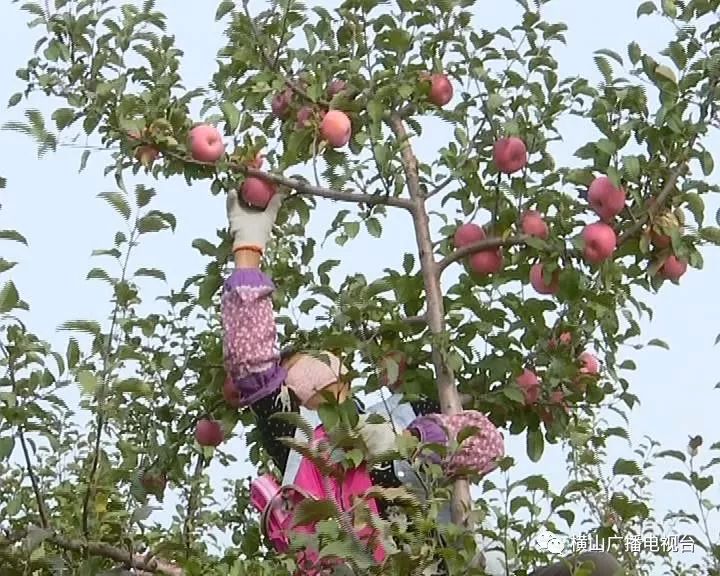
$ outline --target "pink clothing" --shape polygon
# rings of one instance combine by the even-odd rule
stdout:
[[[349,512],[356,500],[373,486],[364,464],[357,468],[346,471],[342,484],[332,477],[325,477],[310,460],[302,458],[294,483],[288,486],[280,487],[272,475],[264,475],[253,481],[251,488],[251,502],[262,514],[261,526],[266,536],[278,552],[284,553],[289,550],[292,533],[314,533],[315,525],[293,526],[294,510],[304,500],[309,498],[318,500],[333,499],[345,512]],[[306,549],[300,552],[297,559],[300,567],[296,573],[297,576],[316,576],[322,568],[337,563],[338,559],[326,558],[318,562],[318,550]],[[371,526],[365,526],[355,534],[367,548],[374,545],[373,556],[377,563],[382,563],[387,555],[381,543],[373,542],[374,530]],[[328,437],[320,425],[315,431],[314,442],[318,442]],[[368,499],[367,504],[373,514],[379,516],[377,505],[373,499]],[[350,522],[354,524],[354,519],[350,513]]]

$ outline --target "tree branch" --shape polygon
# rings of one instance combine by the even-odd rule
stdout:
[[[505,238],[496,237],[494,238],[487,238],[473,243],[456,250],[437,263],[435,272],[439,275],[451,264],[467,256],[480,251],[489,250],[501,247],[508,247],[523,244],[528,240],[529,236],[525,235],[521,235]]]
[[[345,202],[349,202],[371,206],[378,205],[388,205],[409,210],[413,210],[413,203],[407,199],[394,197],[388,197],[383,195],[361,194],[340,191],[314,185],[301,180],[274,174],[250,167],[240,163],[229,163],[229,168],[249,176],[259,178],[294,190],[300,194],[316,196]],[[212,168],[217,166],[213,163],[197,161],[168,150],[160,150],[163,154],[180,161],[196,165]],[[151,142],[147,142],[148,145],[157,146]]]
[[[181,568],[169,562],[153,558],[148,560],[141,554],[132,555],[128,552],[109,544],[98,542],[92,542],[68,538],[55,534],[47,538],[50,542],[65,550],[77,552],[86,552],[91,555],[104,557],[127,566],[132,565],[135,569],[149,573],[158,574],[163,574],[167,576],[183,576],[184,572]]]
[[[426,310],[425,317],[432,335],[439,336],[445,332],[445,314],[442,290],[430,234],[429,217],[421,187],[417,159],[411,145],[401,116],[393,114],[389,123],[400,148],[401,161],[405,174],[407,187],[413,204],[412,214],[422,273],[426,299]],[[433,342],[431,355],[436,374],[438,394],[443,414],[453,415],[463,410],[460,396],[457,389],[454,374],[438,344]],[[457,479],[454,484],[451,508],[453,522],[460,526],[469,527],[472,500],[468,482],[464,479]]]

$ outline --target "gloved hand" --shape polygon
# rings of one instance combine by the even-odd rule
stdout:
[[[391,451],[395,450],[395,443],[397,435],[391,422],[374,423],[367,423],[368,415],[361,415],[358,427],[358,431],[366,446],[371,458],[375,458]]]
[[[285,198],[285,193],[277,192],[271,199],[264,211],[260,211],[249,207],[239,199],[237,190],[234,189],[227,193],[226,206],[230,230],[233,240],[233,250],[243,247],[254,247],[264,251],[266,245],[270,238],[277,214],[282,203]]]

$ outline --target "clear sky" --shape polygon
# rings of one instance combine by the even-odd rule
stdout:
[[[99,263],[90,258],[91,249],[109,247],[121,219],[95,195],[114,188],[113,180],[103,178],[101,152],[93,152],[85,172],[78,174],[81,149],[65,146],[39,161],[34,143],[17,133],[0,132],[0,147],[6,151],[0,174],[8,178],[8,188],[0,194],[0,229],[16,228],[29,239],[29,248],[2,243],[3,257],[22,260],[11,274],[24,299],[31,303],[30,327],[64,353],[67,335],[55,330],[66,319],[88,318],[104,320],[109,312],[109,291],[101,282],[84,280],[88,270]],[[638,371],[626,375],[643,404],[634,411],[631,431],[635,441],[649,434],[669,448],[685,449],[689,434],[703,434],[708,445],[718,439],[716,417],[718,392],[712,389],[720,377],[714,340],[720,329],[720,317],[711,294],[720,270],[719,252],[711,247],[704,251],[706,267],[704,271],[689,270],[680,287],[667,285],[659,295],[644,298],[656,310],[653,323],[644,327],[643,341],[658,337],[669,343],[671,352],[656,348],[628,352],[638,365]],[[656,19],[635,20],[636,1],[626,0],[579,3],[575,0],[554,0],[547,9],[546,19],[566,21],[568,46],[557,52],[562,74],[584,74],[596,80],[598,76],[591,53],[598,48],[611,48],[625,55],[627,43],[635,39],[645,50],[657,54],[671,38],[671,31]],[[195,237],[213,237],[216,229],[225,226],[224,199],[212,197],[203,183],[188,188],[182,179],[152,183],[159,192],[155,207],[177,214],[177,232],[149,236],[135,254],[133,267],[156,266],[166,270],[169,287],[177,287],[187,277],[201,270],[206,260],[189,246]],[[157,7],[169,16],[169,30],[177,36],[177,45],[186,51],[182,69],[187,87],[206,84],[215,69],[214,56],[222,41],[222,26],[214,23],[215,1],[187,3],[158,0]],[[364,235],[344,249],[331,244],[321,253],[325,257],[343,256],[342,272],[362,272],[371,277],[390,265],[400,268],[403,252],[416,250],[410,226],[399,214],[380,241]],[[25,26],[26,15],[9,3],[0,6],[0,20],[8,33],[0,35],[2,95],[5,99],[23,87],[13,72],[29,58],[37,34]],[[559,450],[549,449],[540,464],[530,464],[524,455],[524,438],[510,438],[507,450],[521,462],[517,474],[541,473],[558,489],[564,484],[566,468]],[[477,3],[477,23],[484,28],[515,25],[515,3],[484,0]],[[571,152],[596,135],[589,125],[573,124],[556,150],[559,165],[572,161]],[[661,509],[693,506],[687,496],[672,483],[662,482],[655,487],[656,503]],[[321,238],[321,231],[340,207],[329,201],[320,201],[309,232]],[[416,145],[421,156],[431,159],[439,137],[420,138]],[[214,477],[252,474],[246,463],[224,470],[214,469]],[[154,280],[148,281],[145,302],[166,289]],[[2,113],[0,121],[20,119],[23,106]],[[53,107],[45,98],[31,101],[49,117]],[[614,443],[617,456],[630,453],[620,440]],[[713,199],[707,224],[713,224],[717,201]],[[718,137],[712,136],[710,150],[717,149]],[[399,247],[397,253],[380,247],[386,245]],[[147,182],[144,176],[133,182]]]

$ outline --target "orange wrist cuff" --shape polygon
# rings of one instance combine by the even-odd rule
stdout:
[[[261,257],[263,254],[263,250],[259,246],[253,245],[240,245],[242,246],[235,247],[233,250],[233,254],[243,250],[254,252],[260,255]]]

